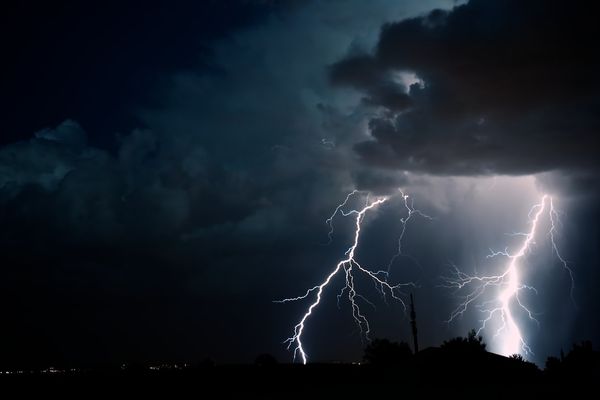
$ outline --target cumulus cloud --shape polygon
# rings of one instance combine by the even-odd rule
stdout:
[[[94,242],[103,238],[128,243],[144,240],[174,240],[190,230],[243,219],[258,204],[257,195],[252,195],[251,180],[235,171],[228,171],[209,157],[200,146],[177,147],[168,138],[147,130],[137,130],[122,138],[116,154],[86,144],[86,133],[76,122],[68,120],[59,125],[36,133],[32,139],[3,147],[0,151],[0,199],[6,212],[8,226],[27,222],[36,228],[31,232],[24,232],[23,240],[31,240],[30,234],[54,236],[59,232],[64,235],[63,240]],[[33,205],[41,202],[45,204],[41,209]],[[20,239],[13,235],[12,240]]]
[[[14,192],[25,185],[37,184],[47,189],[53,189],[75,165],[83,155],[81,151],[86,139],[85,134],[76,122],[67,120],[55,129],[46,129],[35,134],[34,138],[27,142],[17,143],[0,148],[0,189]]]
[[[363,93],[365,103],[377,106],[381,111],[369,123],[370,138],[355,145],[355,151],[366,164],[381,167],[442,175],[527,174],[559,169],[594,169],[598,167],[597,145],[600,128],[598,87],[600,83],[597,71],[600,66],[595,49],[598,33],[597,15],[587,2],[537,1],[510,1],[496,2],[473,0],[450,11],[436,10],[424,16],[383,25],[376,47],[371,53],[351,55],[333,65],[330,74],[332,83],[356,88]],[[413,72],[425,83],[405,87],[392,77],[400,72]]]
[[[322,226],[322,218],[354,184],[352,174],[360,174],[350,149],[356,137],[364,135],[360,116],[351,117],[345,108],[357,98],[330,91],[325,66],[342,56],[348,46],[367,47],[373,44],[380,23],[440,6],[445,1],[430,1],[398,7],[393,1],[383,0],[359,7],[361,20],[354,18],[357,9],[340,10],[336,5],[324,3],[297,7],[211,44],[213,51],[209,69],[203,61],[196,66],[166,74],[156,96],[162,100],[152,108],[141,108],[137,115],[145,127],[120,136],[109,149],[96,145],[98,137],[89,138],[77,122],[69,120],[33,134],[30,139],[0,147],[0,198],[3,227],[1,247],[12,258],[22,257],[22,246],[43,247],[77,265],[83,258],[75,246],[86,245],[101,249],[107,264],[139,265],[137,252],[124,256],[122,249],[135,247],[156,255],[147,268],[157,268],[158,260],[174,248],[185,247],[170,266],[197,264],[201,272],[220,264],[229,245],[235,245],[241,260],[244,252],[271,251],[275,241],[280,249],[297,245],[299,237]],[[104,132],[102,143],[110,142],[111,132]],[[203,248],[202,252],[191,253],[190,248]]]

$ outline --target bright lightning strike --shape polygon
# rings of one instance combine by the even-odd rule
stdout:
[[[571,278],[571,298],[574,290],[573,272],[559,252],[555,238],[556,229],[559,222],[558,213],[554,206],[552,197],[544,195],[539,203],[533,206],[529,212],[530,228],[528,232],[513,234],[524,238],[516,253],[510,254],[508,249],[499,252],[491,251],[487,258],[502,257],[507,257],[509,260],[502,274],[489,276],[469,275],[454,267],[453,276],[444,278],[444,286],[466,294],[462,296],[463,300],[457,308],[453,310],[447,322],[451,322],[456,318],[463,315],[471,305],[478,307],[484,316],[477,334],[484,330],[492,320],[497,319],[500,323],[499,327],[494,334],[494,338],[500,337],[502,345],[501,353],[505,355],[533,353],[531,349],[524,338],[513,311],[513,307],[521,308],[525,312],[529,319],[539,324],[531,312],[521,301],[519,295],[522,290],[531,290],[537,293],[536,289],[523,283],[520,274],[522,267],[520,263],[526,256],[535,242],[536,234],[543,215],[547,215],[550,223],[549,235],[553,251]],[[474,305],[493,288],[498,288],[493,299]]]
[[[346,257],[339,262],[322,283],[307,290],[303,295],[291,298],[287,298],[276,302],[283,303],[307,299],[314,291],[317,295],[299,322],[294,327],[293,335],[283,342],[288,344],[288,349],[294,348],[294,361],[299,353],[303,363],[307,364],[307,357],[302,340],[307,321],[321,301],[324,290],[335,276],[342,271],[345,277],[345,285],[337,296],[338,306],[341,298],[346,293],[350,303],[353,317],[360,330],[361,337],[369,340],[370,326],[365,314],[362,312],[358,301],[359,299],[370,305],[375,306],[370,301],[357,292],[355,284],[355,273],[360,272],[372,280],[384,298],[386,294],[399,301],[405,309],[405,304],[399,296],[401,287],[415,284],[411,283],[402,283],[393,285],[388,283],[389,269],[396,258],[401,255],[401,241],[406,229],[406,225],[413,214],[417,213],[423,217],[430,218],[413,207],[412,203],[408,204],[408,196],[401,192],[408,213],[407,217],[401,219],[402,229],[398,244],[398,252],[390,262],[388,270],[373,271],[363,266],[356,260],[355,252],[360,240],[362,223],[366,213],[372,211],[387,201],[390,197],[380,197],[370,202],[368,195],[366,204],[362,209],[346,211],[343,210],[352,196],[359,192],[355,190],[346,196],[345,201],[338,205],[326,222],[329,227],[328,238],[331,243],[333,232],[333,219],[339,214],[345,217],[354,215],[355,221],[354,241],[345,253]]]

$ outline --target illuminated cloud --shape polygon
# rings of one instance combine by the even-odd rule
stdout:
[[[594,11],[587,12],[588,2],[538,1],[508,1],[496,2],[474,0],[450,11],[437,10],[421,17],[385,24],[373,51],[348,57],[334,64],[330,71],[331,80],[335,85],[352,87],[364,94],[363,103],[383,109],[368,122],[371,138],[355,144],[355,151],[367,165],[441,175],[528,174],[554,170],[594,171],[598,168],[597,137],[600,126],[598,114],[599,62],[595,49],[599,30]],[[397,73],[411,73],[423,81],[410,86],[407,94],[403,83],[391,78]]]

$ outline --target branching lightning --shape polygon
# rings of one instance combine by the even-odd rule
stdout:
[[[339,214],[345,217],[353,216],[355,225],[354,238],[352,244],[345,253],[345,258],[339,261],[323,282],[307,290],[303,295],[276,301],[280,303],[284,303],[306,299],[316,292],[316,296],[299,322],[295,325],[292,336],[284,341],[289,349],[294,348],[294,361],[299,353],[303,363],[306,364],[308,359],[302,341],[302,337],[305,330],[307,321],[321,301],[325,289],[338,273],[343,273],[345,278],[345,284],[337,296],[338,306],[341,298],[346,295],[350,303],[353,317],[360,331],[361,337],[370,340],[370,327],[369,322],[359,304],[359,300],[375,308],[373,303],[357,292],[355,281],[355,273],[362,273],[372,280],[383,297],[387,295],[400,302],[406,310],[406,305],[400,296],[402,287],[415,284],[407,283],[390,284],[388,281],[389,269],[397,257],[401,255],[401,241],[405,233],[406,226],[413,214],[418,214],[426,218],[430,218],[414,208],[411,201],[409,206],[408,196],[401,192],[408,215],[401,219],[402,228],[398,244],[398,251],[389,264],[387,270],[374,271],[362,265],[357,261],[355,253],[360,240],[362,223],[366,214],[388,201],[390,197],[381,197],[371,200],[366,195],[366,205],[361,209],[357,210],[343,211],[349,201],[359,191],[355,190],[348,194],[343,202],[338,205],[326,222],[329,227],[328,238],[330,244],[334,232],[333,223],[334,218]]]
[[[402,250],[402,243],[408,222],[410,221],[414,214],[416,214],[428,220],[432,220],[433,218],[425,214],[419,210],[414,208],[414,203],[412,198],[409,206],[409,196],[401,192],[405,207],[407,211],[407,216],[400,219],[402,225],[402,229],[397,242],[398,244],[397,252],[393,256],[388,264],[387,271],[389,275],[390,270],[396,259],[403,255]]]
[[[522,267],[521,262],[531,250],[543,215],[547,215],[550,223],[549,235],[553,252],[569,274],[571,281],[571,298],[574,290],[573,273],[567,262],[561,255],[556,244],[555,236],[557,227],[559,223],[558,213],[554,206],[552,197],[544,195],[539,203],[533,206],[529,213],[530,228],[528,232],[520,232],[512,235],[523,237],[523,241],[517,251],[512,255],[507,248],[502,251],[491,251],[487,258],[506,257],[509,261],[502,273],[498,275],[470,275],[463,272],[454,265],[452,276],[443,278],[443,286],[455,289],[455,293],[463,293],[462,297],[463,301],[452,312],[447,322],[451,322],[458,317],[463,315],[471,306],[477,307],[484,314],[477,335],[493,320],[499,321],[499,327],[494,334],[494,338],[501,337],[502,348],[500,352],[505,355],[509,355],[518,353],[526,355],[533,352],[524,338],[512,308],[517,307],[523,310],[529,319],[539,324],[530,310],[521,300],[520,293],[524,290],[531,290],[537,293],[536,289],[523,283],[520,274]],[[493,290],[493,296],[491,300],[479,302],[484,296],[488,295]]]

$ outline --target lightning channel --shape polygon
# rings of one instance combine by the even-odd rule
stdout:
[[[407,225],[413,216],[413,215],[417,215],[428,220],[433,220],[432,217],[415,208],[413,199],[411,197],[409,205],[409,196],[400,191],[403,200],[404,206],[407,212],[406,217],[402,217],[400,220],[402,228],[399,236],[397,242],[397,252],[393,255],[388,264],[387,269],[388,275],[392,266],[397,259],[402,256],[408,257],[417,264],[416,260],[410,256],[403,254],[402,249],[402,244],[404,236],[406,231]]]
[[[359,273],[369,278],[384,297],[388,295],[399,302],[406,310],[406,305],[401,297],[402,293],[400,289],[413,283],[404,283],[392,284],[388,283],[389,270],[371,270],[357,261],[356,250],[361,238],[362,225],[365,215],[388,201],[391,197],[377,197],[372,201],[367,193],[364,208],[343,211],[352,197],[360,191],[355,190],[348,194],[343,202],[337,206],[326,222],[329,227],[328,238],[331,243],[333,232],[333,219],[339,214],[345,217],[354,216],[354,236],[352,244],[344,253],[345,257],[337,263],[333,269],[320,284],[309,289],[302,295],[275,301],[281,303],[303,300],[314,294],[314,298],[298,323],[294,326],[293,335],[284,341],[288,349],[293,349],[294,362],[298,356],[305,365],[309,359],[303,342],[303,336],[308,320],[321,302],[325,290],[338,273],[344,276],[345,284],[337,296],[338,308],[342,298],[346,296],[350,303],[352,316],[360,332],[361,339],[370,340],[370,327],[368,319],[362,310],[359,303],[363,302],[375,308],[374,304],[357,291],[355,274]],[[408,203],[408,196],[402,194],[405,205],[409,213],[407,217],[402,219],[403,227],[401,235],[403,236],[406,228],[406,224],[413,213],[421,213]]]
[[[484,316],[477,332],[478,336],[493,321],[498,321],[499,326],[494,334],[493,338],[501,340],[501,351],[503,355],[521,354],[526,355],[533,354],[532,350],[526,341],[513,311],[514,306],[520,308],[529,319],[540,325],[533,313],[521,300],[521,291],[528,290],[538,293],[535,288],[523,283],[521,275],[522,267],[521,263],[535,243],[542,217],[547,214],[550,224],[549,235],[553,251],[571,278],[571,297],[574,289],[573,271],[560,253],[555,238],[556,230],[559,223],[558,213],[554,206],[552,196],[544,195],[539,203],[532,207],[528,215],[530,228],[527,232],[518,232],[510,235],[524,238],[515,253],[510,253],[507,247],[502,251],[491,251],[487,258],[506,257],[508,261],[500,275],[469,275],[453,265],[450,277],[444,277],[442,286],[453,289],[462,299],[459,305],[451,312],[448,323],[463,315],[471,307],[478,308]],[[492,294],[492,298],[486,301],[482,301],[488,294]]]

